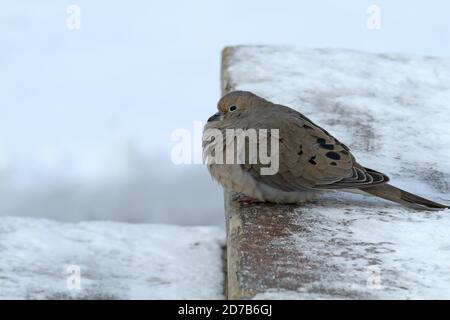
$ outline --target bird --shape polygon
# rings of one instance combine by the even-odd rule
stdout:
[[[389,177],[384,173],[365,167],[359,163],[346,145],[298,111],[283,105],[273,103],[249,91],[232,91],[221,98],[217,105],[218,112],[208,119],[203,132],[203,155],[211,176],[224,188],[244,195],[242,200],[245,204],[263,202],[282,204],[302,204],[327,191],[341,191],[376,196],[413,209],[422,210],[442,210],[450,207],[427,199],[401,189],[389,184]],[[235,155],[231,164],[223,159],[218,162],[216,152],[226,153],[228,148],[236,148],[231,142],[226,140],[227,130],[278,130],[278,144],[279,160],[277,171],[273,174],[262,174],[261,169],[268,166],[260,161],[251,161],[238,162]],[[248,152],[250,141],[242,149]],[[213,136],[207,133],[214,132]]]

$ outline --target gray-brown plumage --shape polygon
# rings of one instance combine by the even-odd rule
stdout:
[[[448,208],[447,206],[431,201],[407,192],[388,184],[389,178],[382,173],[365,167],[359,164],[351,153],[348,147],[300,113],[288,107],[272,103],[249,92],[241,91],[235,91],[224,96],[218,103],[219,112],[212,116],[205,127],[205,133],[210,129],[218,129],[223,133],[224,141],[221,141],[224,153],[228,145],[225,139],[225,129],[279,129],[279,168],[277,173],[272,175],[261,175],[260,169],[268,166],[260,163],[228,164],[212,163],[208,164],[209,172],[224,188],[243,193],[249,197],[264,201],[279,203],[301,203],[309,199],[319,192],[330,190],[339,190],[351,192],[361,192],[377,196],[412,208],[430,210]],[[204,142],[204,153],[206,157],[218,143],[215,138]]]

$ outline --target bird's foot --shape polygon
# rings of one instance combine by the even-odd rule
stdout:
[[[245,195],[241,197],[240,197],[238,201],[239,203],[244,205],[257,204],[265,203],[265,201],[254,198]]]

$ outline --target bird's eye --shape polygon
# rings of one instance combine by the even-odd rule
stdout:
[[[237,106],[233,105],[228,108],[230,112],[232,112],[236,110],[237,110]]]

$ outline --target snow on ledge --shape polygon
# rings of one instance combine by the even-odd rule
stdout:
[[[2,217],[0,221],[0,299],[223,299],[222,247],[224,235],[220,228],[212,227],[183,227],[179,226],[106,222],[63,223],[42,219]],[[79,266],[81,273],[81,289],[77,290],[76,281],[71,283],[68,271],[75,270],[72,266]]]

